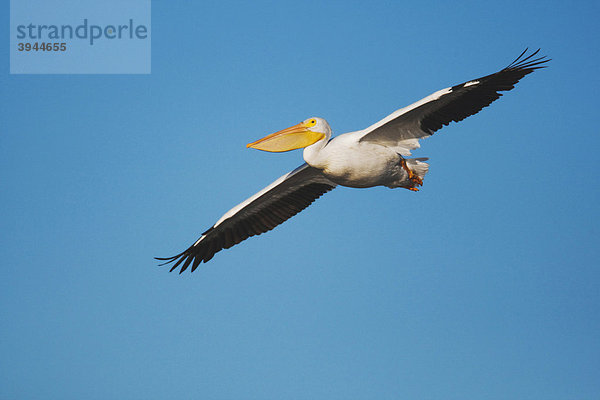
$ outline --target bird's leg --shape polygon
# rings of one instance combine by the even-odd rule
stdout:
[[[417,175],[408,167],[405,159],[401,157],[400,163],[401,167],[408,173],[408,178],[411,182],[411,186],[406,188],[412,191],[419,191],[419,189],[415,186],[422,186],[423,182],[423,180]]]

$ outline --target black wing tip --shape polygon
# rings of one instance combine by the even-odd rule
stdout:
[[[528,70],[532,71],[536,69],[546,68],[548,65],[542,65],[552,60],[546,56],[542,56],[534,58],[541,50],[541,48],[539,48],[528,55],[529,48],[527,47],[516,59],[507,66],[504,70]]]
[[[521,78],[537,69],[547,68],[547,65],[542,65],[552,60],[544,56],[533,58],[540,52],[541,48],[539,48],[530,54],[526,55],[530,48],[526,48],[519,56],[506,67],[499,71],[490,75],[484,77],[461,83],[451,87],[449,91],[453,92],[463,88],[468,84],[474,81],[482,81],[495,78],[502,75],[507,76],[516,74],[517,79],[512,83],[513,85],[518,82]],[[512,87],[508,89],[498,89],[497,92],[504,91],[512,89]],[[503,94],[498,93],[499,97]]]
[[[190,251],[191,247],[185,251],[174,256],[168,257],[154,257],[155,260],[160,261],[165,261],[158,265],[159,267],[174,263],[169,272],[174,271],[184,260],[185,262],[179,274],[186,270],[190,263],[196,258],[192,272],[194,271],[201,260],[194,256],[191,251]]]
[[[159,266],[163,266],[169,264],[173,262],[183,255],[184,255],[185,252],[184,252],[177,255],[169,257],[154,257],[155,260],[160,261],[165,261],[161,263],[160,262]]]
[[[168,257],[154,257],[155,260],[163,262],[158,265],[160,267],[171,264],[169,272],[176,270],[181,264],[181,268],[179,274],[183,273],[191,264],[191,271],[193,273],[202,262],[206,263],[213,257],[216,252],[220,251],[220,249],[214,250],[210,245],[207,249],[205,245],[199,247],[194,244],[184,251],[174,256]]]

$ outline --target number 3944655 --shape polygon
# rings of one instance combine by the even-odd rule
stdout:
[[[26,42],[21,42],[17,44],[17,50],[20,51],[66,51],[67,47],[66,48],[66,43],[50,42],[42,42],[40,43],[36,42],[32,43]]]

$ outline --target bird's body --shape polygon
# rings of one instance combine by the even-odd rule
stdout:
[[[280,178],[256,194],[227,212],[189,248],[176,256],[158,259],[174,264],[171,271],[181,265],[181,273],[191,265],[193,272],[201,262],[208,262],[220,249],[228,248],[251,236],[268,231],[304,209],[320,196],[338,185],[359,188],[382,186],[392,188],[403,187],[417,192],[429,167],[424,158],[408,158],[413,150],[419,147],[419,140],[431,136],[434,132],[453,121],[457,122],[480,111],[502,95],[498,92],[511,90],[521,78],[539,68],[547,61],[544,57],[533,59],[539,50],[524,58],[527,49],[509,66],[496,73],[435,92],[421,100],[396,111],[380,121],[363,130],[347,133],[331,139],[332,132],[328,123],[322,118],[313,117],[291,127],[267,136],[247,145],[260,150],[275,152],[304,148],[303,156],[306,163]]]
[[[306,162],[313,167],[318,169],[329,179],[339,185],[357,188],[365,188],[377,186],[385,186],[393,188],[411,185],[408,172],[402,166],[404,158],[401,154],[389,147],[374,143],[360,142],[360,138],[365,134],[364,130],[340,135],[328,142],[324,146],[313,148],[313,146],[319,146],[322,142],[316,143],[306,148],[303,155]]]
[[[377,186],[399,187],[408,181],[408,174],[401,166],[402,156],[388,147],[375,144],[358,142],[363,131],[342,134],[321,146],[322,142],[316,143],[304,149],[304,159],[310,166],[319,169],[330,180],[339,185],[358,188],[365,188]]]

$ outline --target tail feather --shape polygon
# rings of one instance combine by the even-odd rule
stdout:
[[[407,165],[419,178],[423,179],[429,168],[429,164],[425,162],[429,159],[427,158],[414,158],[410,159],[406,159],[406,163]]]

